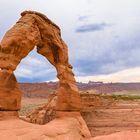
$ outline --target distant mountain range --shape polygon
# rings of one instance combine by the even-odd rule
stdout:
[[[88,83],[77,83],[77,85],[80,91],[95,90],[99,92],[97,93],[110,93],[114,92],[129,91],[129,92],[132,91],[140,91],[140,83],[111,83],[95,82],[91,82],[91,81]],[[48,93],[55,93],[56,90],[58,86],[58,83],[56,82],[50,82],[46,83],[46,82],[44,83],[20,83],[20,86],[24,96],[27,97],[47,97],[48,95]]]

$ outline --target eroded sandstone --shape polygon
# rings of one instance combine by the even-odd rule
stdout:
[[[59,80],[58,99],[56,105],[56,111],[79,111],[81,107],[81,102],[80,97],[77,86],[76,87],[74,75],[72,71],[72,67],[68,61],[68,51],[67,46],[61,37],[61,32],[59,27],[44,15],[40,13],[32,11],[26,11],[21,14],[21,18],[17,22],[11,29],[7,31],[1,42],[0,47],[0,110],[15,111],[19,110],[20,106],[21,92],[18,86],[18,84],[14,75],[14,71],[22,59],[27,56],[29,52],[33,50],[36,45],[37,47],[37,52],[42,55],[56,68],[57,72],[57,76]]]
[[[65,113],[59,114],[60,116],[47,124],[42,126],[43,125],[38,125],[25,122],[21,120],[17,119],[10,120],[0,121],[0,139],[3,140],[26,140],[68,140],[86,140],[91,137],[91,136],[88,130],[84,121],[79,113],[74,113],[68,112],[65,115]]]

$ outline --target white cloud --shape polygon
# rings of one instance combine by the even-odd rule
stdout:
[[[80,82],[96,81],[111,82],[140,82],[140,67],[135,67],[137,68],[133,68],[124,70],[114,73],[106,75],[89,76],[86,76],[76,77],[76,80]]]
[[[25,68],[19,68],[21,69],[17,69],[16,73],[15,71],[16,75],[16,76],[21,77],[28,77],[32,75],[33,75],[33,71]]]
[[[50,75],[52,75],[52,78],[55,74],[56,76],[56,71],[54,67],[49,63],[47,59],[36,52],[36,49],[32,50],[34,51],[31,51],[29,55],[23,59],[19,65],[18,65],[16,70],[15,73],[15,74],[19,80],[20,79],[23,78],[31,80],[35,79],[39,81],[39,79],[44,79],[42,80],[46,81],[48,76],[50,80]]]
[[[132,50],[127,50],[127,46],[139,46],[140,44],[137,40],[134,40],[133,36],[137,36],[138,39],[140,30],[139,28],[140,22],[140,11],[139,13],[140,5],[140,0],[78,0],[68,0],[70,1],[62,0],[40,0],[42,1],[34,0],[28,0],[28,2],[16,0],[8,1],[10,0],[0,0],[0,13],[2,13],[0,16],[0,39],[4,34],[4,32],[10,28],[17,21],[20,16],[20,13],[25,10],[35,10],[43,13],[61,27],[62,31],[62,35],[65,41],[69,47],[69,53],[70,61],[74,64],[80,59],[86,60],[90,60],[89,66],[96,61],[98,64],[99,60],[103,61],[104,57],[103,55],[112,56],[110,59],[114,59],[110,64],[98,66],[104,71],[111,70],[107,72],[121,70],[116,67],[127,68],[123,65],[125,64],[123,59],[128,59],[132,62],[128,67],[135,67],[131,65],[133,62],[137,62],[136,66],[140,65],[137,60],[140,60],[139,52],[132,49],[134,53],[130,57],[127,55],[123,57],[119,55],[125,55],[125,53],[115,54],[117,53],[112,51],[116,47],[123,51],[129,52],[126,54],[131,54],[133,53],[128,53]],[[16,72],[15,72],[17,76],[36,77],[42,77],[46,74],[55,73],[54,68],[45,60],[37,56],[33,53],[32,55],[24,59],[21,63],[17,68]],[[81,33],[76,33],[75,30],[78,27],[87,24],[99,24],[104,23],[111,24],[111,27],[99,32]],[[81,21],[77,19],[80,17],[88,17]],[[117,54],[122,60],[118,59],[116,64],[116,58]],[[117,44],[117,42],[122,42],[123,39],[123,43]],[[94,70],[96,68],[92,67],[90,68]],[[87,71],[83,72],[88,75]],[[75,69],[78,67],[75,65]],[[83,65],[81,68],[86,66]],[[121,49],[124,47],[126,49]]]

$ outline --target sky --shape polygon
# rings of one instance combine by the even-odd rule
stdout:
[[[23,1],[19,0],[11,0],[13,1],[5,0],[0,0],[0,41],[7,30],[13,26],[20,17],[20,13],[25,10],[32,10],[40,12],[46,15],[61,28],[62,37],[68,46],[69,52],[69,61],[73,66],[73,70],[75,74],[76,80],[80,82],[87,82],[90,80],[94,81],[113,82],[140,82],[140,27],[139,29],[140,21],[140,0],[66,0],[39,0],[28,0],[28,2]],[[18,66],[15,72],[14,72],[19,82],[38,82],[51,81],[56,80],[56,70],[42,55],[38,55],[35,48],[26,58],[24,58]]]

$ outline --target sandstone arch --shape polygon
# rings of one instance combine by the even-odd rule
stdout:
[[[59,80],[58,98],[57,105],[56,109],[60,111],[79,111],[81,106],[80,98],[72,70],[72,66],[68,63],[68,51],[67,46],[61,37],[61,33],[59,27],[50,20],[44,15],[40,13],[32,11],[24,11],[21,15],[21,17],[17,23],[6,33],[1,42],[0,47],[0,111],[16,111],[20,109],[21,92],[13,72],[22,59],[27,56],[30,51],[37,45],[37,52],[42,55],[56,68],[57,72],[57,76]]]

